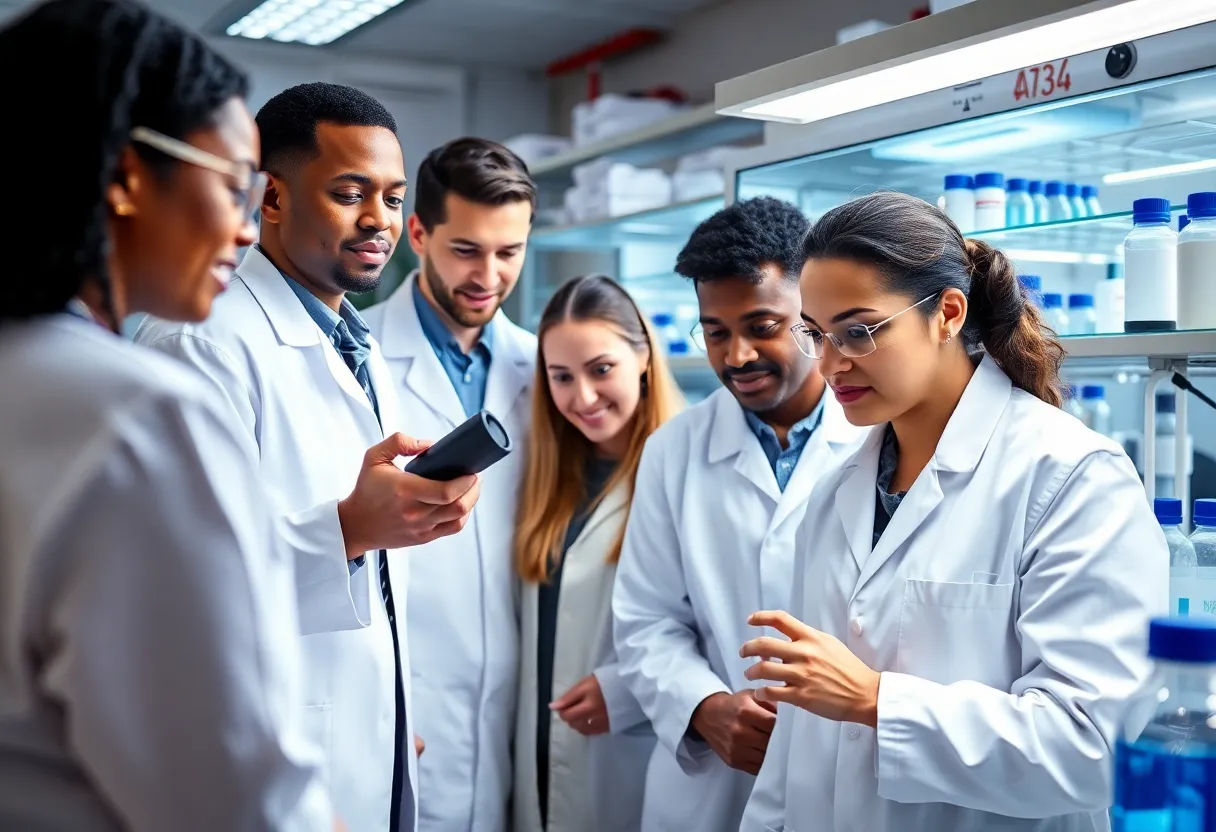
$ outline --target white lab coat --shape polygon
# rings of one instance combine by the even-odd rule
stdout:
[[[553,665],[553,699],[560,696],[577,682],[594,672],[608,709],[610,733],[585,738],[554,714],[550,715],[548,813],[547,826],[542,826],[539,802],[537,758],[539,593],[537,584],[527,583],[523,587],[520,693],[516,725],[514,819],[513,832],[636,832],[640,827],[646,770],[656,740],[646,715],[622,679],[612,639],[611,600],[616,566],[606,560],[620,533],[628,506],[627,489],[621,485],[605,496],[565,554],[562,569]]]
[[[408,762],[408,784],[399,810],[392,807],[397,671],[392,637],[380,587],[378,552],[367,552],[363,566],[350,574],[336,504],[353,490],[367,448],[398,429],[396,399],[375,343],[367,363],[377,398],[384,431],[358,381],[273,264],[255,247],[248,252],[227,291],[217,299],[208,322],[191,326],[149,319],[138,330],[136,340],[193,365],[225,395],[229,418],[260,461],[262,480],[280,516],[279,528],[295,558],[297,599],[307,675],[306,717],[311,737],[326,753],[325,778],[338,812],[352,832],[388,830],[391,810],[403,812],[402,829],[414,828],[417,761],[408,717],[402,752]],[[405,616],[409,562],[399,549],[387,553],[398,620]],[[399,628],[408,716],[410,712],[409,655],[403,626]]]
[[[871,545],[881,426],[843,468],[816,488],[798,537],[794,616],[842,640],[863,662],[881,671],[877,729],[826,720],[790,706],[781,706],[776,731],[741,828],[747,832],[988,832],[1086,832],[1109,829],[1111,754],[1123,703],[1147,676],[1147,619],[1167,609],[1168,549],[1134,469],[1118,445],[1011,384],[990,358],[983,359],[946,428],[934,456],[912,486],[873,551]]]
[[[735,832],[755,778],[727,766],[707,744],[686,735],[694,709],[709,695],[755,687],[742,674],[750,663],[738,657],[738,650],[748,634],[747,617],[757,609],[786,607],[792,584],[794,535],[814,483],[841,460],[841,453],[863,434],[848,423],[835,399],[827,398],[822,423],[807,442],[784,492],[780,491],[770,463],[737,402],[726,389],[721,389],[664,425],[648,441],[642,458],[614,595],[615,639],[623,675],[653,724],[660,743],[649,764],[643,822],[645,832],[684,830]]]
[[[0,325],[0,575],[0,829],[99,832],[330,831],[334,816],[319,773],[319,751],[305,738],[302,721],[302,686],[295,606],[290,600],[292,563],[274,545],[274,530],[249,456],[214,394],[182,367],[67,314],[35,321]]]
[[[420,761],[420,832],[501,832],[507,828],[509,799],[512,785],[511,754],[518,667],[518,583],[512,553],[515,510],[526,452],[526,433],[530,420],[530,396],[537,350],[535,337],[499,314],[494,317],[494,338],[484,406],[500,420],[513,440],[514,451],[482,474],[481,495],[468,523],[461,533],[412,549],[408,624],[415,695],[414,711],[427,749]],[[436,441],[467,419],[455,390],[421,327],[413,299],[414,273],[386,301],[367,310],[364,317],[382,345],[391,380],[400,398],[406,434]]]

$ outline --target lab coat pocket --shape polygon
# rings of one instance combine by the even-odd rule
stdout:
[[[1002,687],[1009,683],[1008,650],[1004,649],[1011,637],[1014,584],[944,582],[906,579],[900,617],[897,671],[944,684],[967,680]]]
[[[306,705],[304,709],[305,715],[304,724],[309,738],[313,744],[320,748],[322,755],[321,775],[324,786],[328,789],[330,785],[330,762],[333,752],[332,742],[333,738],[333,709],[331,703],[316,705]]]

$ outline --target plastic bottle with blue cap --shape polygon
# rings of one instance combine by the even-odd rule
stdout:
[[[1096,334],[1098,330],[1098,321],[1095,306],[1095,300],[1093,294],[1081,293],[1073,293],[1068,296],[1068,316],[1069,326],[1068,335],[1089,335]]]
[[[1181,228],[1177,240],[1177,253],[1178,329],[1203,329],[1216,328],[1216,192],[1201,192],[1189,195],[1187,201],[1187,215],[1190,221]]]
[[[1083,218],[1089,216],[1087,207],[1081,195],[1081,191],[1080,186],[1075,183],[1065,183],[1065,196],[1068,201],[1073,213],[1075,219]]]
[[[1192,604],[1191,615],[1216,616],[1216,499],[1199,499],[1194,502],[1192,521],[1195,527],[1190,539],[1196,553],[1197,563],[1195,586],[1195,599]]]
[[[1044,193],[1044,188],[1042,180],[1030,180],[1027,186],[1027,190],[1032,200],[1034,207],[1034,223],[1043,223],[1049,221],[1049,207],[1047,199]]]
[[[1141,198],[1133,202],[1133,227],[1124,240],[1125,332],[1173,331],[1177,326],[1178,304],[1177,249],[1178,236],[1171,226],[1171,206],[1166,198]]]
[[[975,184],[971,175],[959,174],[949,174],[945,178],[942,208],[963,234],[969,234],[976,229],[975,203]]]
[[[1149,624],[1148,655],[1154,664],[1150,677],[1128,701],[1119,726],[1115,752],[1114,803],[1109,815],[1115,832],[1208,832],[1216,827],[1216,708],[1216,637],[1216,621],[1178,617],[1152,619]]]
[[[1018,227],[1034,224],[1036,215],[1034,202],[1029,192],[1029,181],[1023,178],[1012,178],[1008,180],[1006,194],[1006,227]]]
[[[1081,185],[1081,196],[1086,208],[1086,216],[1100,216],[1103,212],[1098,197],[1098,187],[1091,185]]]
[[[1064,183],[1052,180],[1045,183],[1044,191],[1047,204],[1047,220],[1053,222],[1075,219],[1075,214],[1070,202],[1066,196]]]
[[[1111,410],[1105,399],[1105,388],[1101,385],[1083,385],[1081,389],[1081,402],[1086,414],[1085,422],[1092,430],[1105,436],[1111,436]]]
[[[1061,336],[1069,334],[1070,323],[1069,317],[1064,308],[1064,296],[1060,293],[1049,292],[1042,295],[1043,318],[1045,322],[1056,334]]]
[[[668,313],[656,313],[651,316],[651,320],[660,338],[665,345],[669,355],[676,356],[687,355],[690,350],[687,342],[683,335],[676,326],[674,316]]]
[[[975,176],[975,224],[977,229],[988,230],[1004,228],[1006,217],[1006,197],[1005,180],[1003,174],[996,172],[983,172]]]
[[[1043,304],[1042,279],[1036,275],[1021,275],[1018,278],[1020,284],[1025,291],[1030,301],[1037,307],[1041,308]]]
[[[1154,513],[1164,533],[1169,550],[1170,582],[1170,615],[1188,615],[1195,591],[1197,559],[1193,544],[1182,528],[1183,521],[1182,500],[1174,497],[1157,497],[1154,501]]]

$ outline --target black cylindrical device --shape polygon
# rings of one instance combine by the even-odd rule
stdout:
[[[447,481],[471,474],[479,474],[508,455],[512,449],[511,439],[502,423],[488,411],[483,409],[443,437],[424,452],[410,461],[403,469],[407,472],[430,480]]]

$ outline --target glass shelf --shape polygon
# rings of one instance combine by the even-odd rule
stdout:
[[[723,196],[715,196],[687,202],[673,204],[645,211],[569,226],[537,227],[530,237],[529,246],[536,251],[583,251],[612,250],[629,243],[644,242],[685,242],[695,227],[724,206]]]
[[[1066,264],[1081,264],[1102,265],[1122,261],[1121,248],[1124,238],[1132,227],[1132,211],[1121,211],[1073,220],[1064,220],[972,232],[965,236],[984,240],[1003,250],[1014,260],[1035,259]],[[1176,228],[1176,216],[1186,211],[1185,206],[1173,206],[1173,224]],[[1019,257],[1019,253],[1032,253],[1030,258]]]

